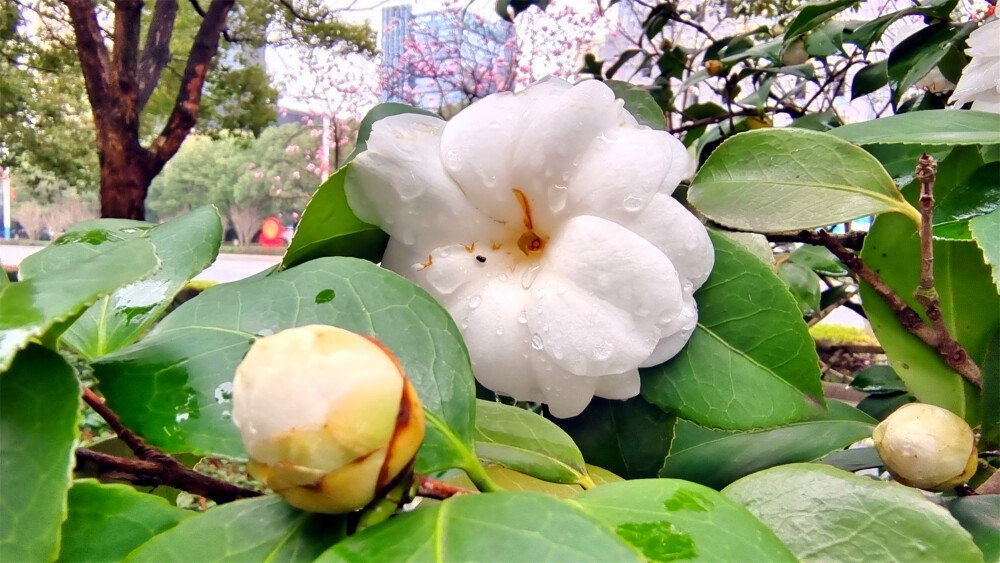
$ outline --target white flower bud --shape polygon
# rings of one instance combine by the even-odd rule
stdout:
[[[256,341],[236,371],[233,389],[233,417],[250,458],[249,471],[295,507],[314,512],[341,513],[362,508],[382,493],[413,460],[424,438],[424,417],[417,395],[394,355],[376,340],[335,327],[313,325],[285,330]]]
[[[945,409],[928,404],[914,403],[901,407],[879,424],[873,432],[875,447],[889,472],[902,484],[931,491],[944,491],[966,482],[977,470],[977,455],[975,439],[970,427],[963,419]]]

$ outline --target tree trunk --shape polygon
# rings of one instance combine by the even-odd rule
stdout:
[[[151,166],[149,155],[142,152],[127,151],[120,149],[101,151],[100,160],[101,184],[100,188],[101,210],[101,218],[121,218],[137,220],[145,220],[145,199],[149,186],[159,167]]]

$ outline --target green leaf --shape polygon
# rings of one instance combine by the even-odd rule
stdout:
[[[837,54],[843,51],[843,44],[845,28],[849,23],[842,21],[829,21],[816,29],[806,37],[805,44],[805,48],[808,54],[815,57],[825,57]]]
[[[889,55],[887,72],[893,91],[892,102],[896,105],[905,92],[929,72],[934,69],[948,53],[951,46],[964,39],[978,25],[974,22],[956,27],[947,22],[941,22],[922,29],[907,37],[893,48]]]
[[[905,144],[897,143],[895,144],[867,144],[863,146],[865,150],[877,158],[898,185],[906,185],[914,176],[916,164],[923,153],[928,153],[939,162],[952,152],[953,147],[949,145],[933,145]]]
[[[952,335],[966,348],[972,360],[981,366],[989,341],[1000,327],[1000,298],[980,249],[971,241],[935,240],[934,245],[934,276],[944,322]],[[861,283],[860,293],[867,317],[894,370],[919,400],[949,409],[974,425],[980,420],[979,392],[951,369],[936,351],[905,329],[888,305],[866,284]],[[896,215],[885,215],[877,218],[866,238],[861,258],[916,311],[923,310],[912,296],[920,276],[920,245],[916,227],[910,222]],[[961,174],[947,170],[961,167],[962,159],[949,157],[940,163],[938,188],[943,198],[961,179]],[[917,201],[919,186],[914,182],[902,190],[909,200]]]
[[[804,266],[812,270],[817,273],[829,276],[845,276],[849,274],[848,270],[840,260],[824,247],[806,244],[792,252],[789,257],[790,262]]]
[[[621,541],[614,533],[579,509],[542,493],[506,492],[487,494],[454,496],[437,505],[397,516],[378,526],[371,527],[340,542],[320,557],[318,562],[351,561],[531,561],[536,563],[574,561],[643,561],[638,553]]]
[[[539,492],[561,499],[574,497],[585,489],[580,484],[570,484],[558,483],[539,479],[521,472],[499,465],[486,465],[484,469],[486,475],[497,488],[504,491]],[[472,490],[476,490],[476,485],[464,473],[454,478],[448,479],[449,483]],[[595,478],[595,483],[599,482]]]
[[[983,374],[982,404],[983,414],[982,430],[979,445],[980,451],[1000,449],[1000,332],[998,332],[993,339],[987,349],[987,356],[981,365]]]
[[[3,484],[0,499],[0,560],[7,562],[30,561],[54,561],[59,551],[60,526],[66,514],[66,494],[70,484],[80,405],[80,388],[73,369],[57,353],[32,343],[16,356],[13,363],[0,380],[0,480]]]
[[[770,469],[745,477],[726,488],[723,493],[744,505],[775,532],[799,559],[814,561],[919,561],[982,562],[982,556],[971,537],[945,509],[924,498],[920,491],[895,484],[852,475],[829,466],[813,464],[794,464]]]
[[[870,436],[876,421],[854,408],[836,401],[830,401],[830,414],[815,419],[767,430],[738,433],[703,428],[685,420],[678,420],[671,449],[659,473],[660,477],[669,477],[688,480],[719,489],[746,475],[774,466],[788,463],[811,461]]]
[[[822,458],[817,462],[829,465],[848,472],[854,472],[867,469],[880,468],[884,466],[884,464],[875,448],[855,448],[843,450],[835,451]]]
[[[162,315],[185,283],[210,265],[217,257],[222,235],[221,221],[217,210],[212,206],[204,206],[158,226],[133,222],[108,219],[87,222],[76,226],[68,234],[102,228],[125,239],[144,238],[151,241],[162,266],[154,275],[121,288],[111,295],[103,298],[87,310],[64,334],[62,342],[91,360],[131,344]],[[93,258],[93,249],[82,242],[62,245],[60,249],[77,253],[76,264]]]
[[[806,5],[799,12],[789,25],[784,37],[784,44],[790,44],[803,35],[811,31],[854,3],[853,0],[835,0],[830,2]]]
[[[857,373],[850,383],[850,387],[869,394],[882,394],[908,391],[906,385],[890,366],[882,365],[873,365]]]
[[[120,485],[105,485],[92,480],[75,481],[69,492],[68,498],[69,510],[67,519],[62,528],[62,543],[59,560],[80,563],[121,561],[133,550],[153,537],[172,528],[185,519],[196,514],[173,507],[160,497],[138,492],[131,487]]]
[[[774,269],[775,263],[775,259],[773,251],[765,235],[754,233],[735,231],[716,230],[714,231],[739,244],[749,251],[770,267]]]
[[[928,110],[897,115],[843,126],[833,130],[830,134],[857,145],[880,144],[960,145],[977,144],[998,144],[997,132],[1000,128],[1000,114],[966,110]],[[915,159],[911,168],[916,166]]]
[[[234,371],[255,338],[288,328],[313,324],[328,324],[376,337],[396,354],[423,403],[427,420],[427,435],[418,460],[418,469],[423,472],[452,467],[478,468],[473,448],[474,402],[473,376],[464,344],[452,318],[425,291],[401,277],[366,261],[349,258],[323,258],[271,275],[210,288],[163,319],[143,341],[93,364],[107,402],[120,416],[125,424],[167,451],[241,457],[245,454],[235,427],[229,419],[231,406],[229,396]]]
[[[959,169],[953,172],[953,178],[942,178],[942,182],[951,190],[939,196],[935,196],[935,204],[933,218],[935,236],[952,233],[956,224],[968,223],[970,219],[989,214],[1000,207],[1000,161],[984,164],[981,153],[974,147],[958,147],[948,158],[952,159],[961,158],[961,162],[957,162],[951,167]],[[984,249],[992,245],[997,246],[996,240],[990,241],[988,236],[978,238],[988,244],[979,246]],[[971,225],[959,228],[970,234],[967,238],[972,238]]]
[[[825,409],[815,346],[795,302],[781,281],[758,258],[723,236],[710,232],[716,254],[714,269],[706,283],[695,295],[699,310],[699,323],[686,347],[674,358],[659,366],[643,370],[642,396],[651,403],[704,426],[734,430],[744,430],[776,426],[813,417]]]
[[[860,148],[826,133],[791,128],[750,131],[733,136],[716,148],[694,179],[688,193],[689,201],[701,212],[715,221],[736,229],[764,232],[771,232],[818,227],[851,220],[863,216],[893,211],[902,213],[919,222],[919,213],[903,199],[892,180],[875,158]]]
[[[992,279],[996,287],[1000,288],[1000,209],[988,214],[976,217],[969,221],[969,227],[973,238],[982,251],[986,262],[991,266]]]
[[[640,397],[636,397],[625,401],[610,400],[595,398],[580,415],[566,419],[554,419],[555,423],[568,433],[577,444],[587,462],[610,470],[629,479],[655,477],[663,459],[669,450],[676,418]]]
[[[665,130],[664,113],[647,89],[636,86],[627,82],[615,80],[608,80],[604,83],[611,88],[617,98],[623,100],[625,107],[641,124],[657,130]]]
[[[160,264],[151,245],[147,240],[134,240],[117,245],[109,251],[98,254],[88,261],[40,272],[35,277],[0,288],[0,371],[9,366],[15,354],[31,340],[47,334],[53,327],[64,328],[64,324],[102,296],[121,286],[154,273]],[[59,334],[49,334],[48,338],[55,339]]]
[[[885,15],[865,23],[845,36],[845,41],[858,45],[867,51],[872,44],[879,40],[887,29],[898,20],[904,17],[914,15],[925,15],[936,16],[940,18],[946,18],[956,5],[958,0],[927,0],[918,5],[914,6]]]
[[[202,563],[229,561],[243,563],[274,561],[311,561],[329,547],[346,536],[346,517],[341,515],[322,515],[299,511],[286,504],[278,496],[270,495],[264,497],[238,501],[217,507],[195,517],[188,518],[171,529],[154,537],[129,554],[128,561],[185,562],[195,561]]]
[[[911,393],[905,392],[896,392],[868,396],[858,403],[858,409],[879,421],[885,420],[889,415],[902,406],[911,403],[918,402],[916,398]]]
[[[489,401],[476,400],[475,450],[480,458],[527,474],[543,480],[560,483],[591,483],[586,470],[583,456],[571,438],[555,424],[535,413],[519,408]]]
[[[568,502],[615,530],[621,539],[635,547],[650,561],[788,561],[797,560],[779,539],[744,507],[715,491],[703,486],[679,480],[647,479],[610,484],[580,494]]]
[[[376,262],[380,261],[388,240],[388,235],[375,226],[364,222],[357,218],[349,207],[344,189],[344,183],[350,162],[337,171],[322,184],[306,206],[294,236],[282,260],[281,267],[285,269],[320,257],[337,256],[358,257]]]
[[[887,84],[889,79],[887,71],[888,62],[885,60],[877,62],[870,63],[857,72],[854,77],[851,84],[851,98],[855,99],[878,90]]]
[[[994,494],[953,498],[947,501],[947,508],[963,527],[972,534],[974,541],[982,552],[986,561],[1000,561],[1000,521],[997,517],[1000,512],[1000,495]]]
[[[790,262],[784,262],[778,266],[778,276],[787,286],[804,317],[810,317],[818,313],[821,295],[820,286],[821,280],[812,270],[804,266]]]

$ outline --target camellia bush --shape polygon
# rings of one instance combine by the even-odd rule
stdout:
[[[383,103],[366,115],[352,158],[315,193],[279,266],[243,280],[211,287],[181,304],[175,297],[217,256],[223,233],[218,210],[208,205],[159,225],[118,219],[82,222],[20,265],[16,283],[0,277],[0,561],[796,561],[995,561],[1000,559],[997,456],[1000,440],[1000,113],[962,109],[916,111],[820,132],[796,127],[757,129],[727,137],[700,164],[670,132],[647,91],[590,80],[574,84],[554,78],[480,100],[448,121],[409,106]],[[851,386],[870,395],[858,408],[825,396],[817,350],[805,318],[846,301],[847,286],[833,279],[857,279],[862,306],[890,363],[858,373]],[[833,234],[828,227],[868,215],[876,217],[868,234]],[[794,247],[781,266],[774,267],[770,241]]]

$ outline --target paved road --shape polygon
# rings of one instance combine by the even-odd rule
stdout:
[[[195,278],[201,280],[211,280],[219,282],[227,282],[245,278],[259,272],[276,264],[280,261],[280,256],[266,255],[234,254],[220,254],[216,261],[208,268]],[[0,244],[0,263],[7,265],[18,265],[26,257],[42,249],[41,246],[10,246]]]

